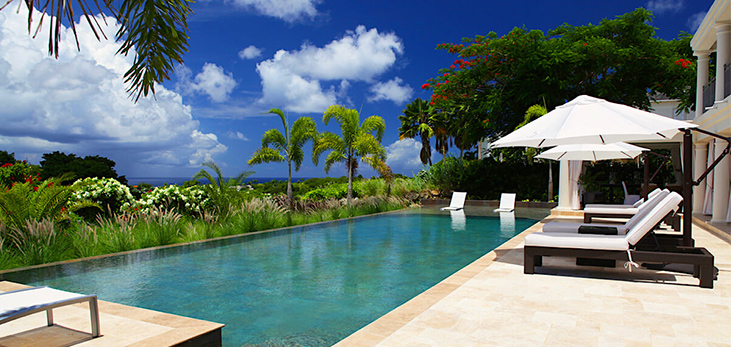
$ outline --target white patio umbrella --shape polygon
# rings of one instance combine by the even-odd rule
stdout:
[[[632,159],[636,157],[644,151],[649,151],[649,149],[621,142],[608,144],[578,144],[560,145],[545,151],[538,155],[536,158],[558,160],[574,160],[591,161],[615,159]]]
[[[549,147],[566,144],[605,144],[619,142],[652,141],[669,140],[679,133],[679,129],[693,128],[697,125],[673,119],[641,110],[625,105],[613,103],[602,99],[582,95],[569,102],[557,108],[493,143],[493,147]]]

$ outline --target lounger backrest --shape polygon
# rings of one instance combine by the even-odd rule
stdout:
[[[449,207],[454,208],[463,208],[466,197],[467,192],[453,192]]]
[[[629,221],[625,223],[625,227],[629,230],[633,228],[642,218],[656,206],[659,202],[670,194],[669,190],[665,189],[657,193],[638,209],[638,211]]]
[[[643,203],[646,201],[648,201],[656,195],[662,191],[662,189],[658,188],[657,188],[648,194],[647,199],[641,199],[634,203],[633,206],[634,207],[638,207]]]
[[[515,205],[516,193],[502,193],[501,196],[500,202],[499,209],[511,210],[514,209]]]
[[[679,208],[679,206],[683,199],[681,195],[675,192],[671,192],[644,216],[633,228],[629,230],[625,236],[626,241],[631,245],[635,245],[665,217],[670,212]]]

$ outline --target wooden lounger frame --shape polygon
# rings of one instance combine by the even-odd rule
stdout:
[[[693,265],[693,276],[700,279],[700,287],[707,288],[713,288],[714,272],[714,256],[704,248],[700,247],[686,247],[678,246],[676,247],[671,247],[665,250],[653,251],[635,250],[631,251],[633,261],[639,262],[662,263],[689,264]],[[524,246],[524,274],[534,274],[536,266],[542,266],[542,256],[557,256],[621,260],[627,260],[627,251],[601,250],[588,249],[566,248],[531,246]]]

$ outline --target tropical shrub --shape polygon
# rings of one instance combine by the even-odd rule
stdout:
[[[328,186],[320,188],[317,188],[306,193],[302,197],[306,199],[320,200],[339,199],[346,198],[348,191],[348,183],[342,184],[332,184]],[[361,196],[360,185],[353,185],[353,197],[357,197]]]
[[[213,205],[206,192],[201,186],[193,186],[185,188],[181,188],[176,185],[168,185],[161,187],[157,187],[150,192],[143,194],[140,199],[121,208],[132,211],[138,211],[143,213],[147,213],[154,208],[173,209],[178,212],[187,215],[191,215],[199,213],[204,210],[213,208]]]
[[[35,165],[31,165],[24,161],[20,162],[10,163],[5,163],[0,166],[0,186],[6,186],[8,187],[15,183],[28,182],[38,182],[42,181],[40,175],[40,167]]]
[[[120,211],[122,207],[130,204],[135,200],[129,188],[116,180],[112,178],[86,178],[77,180],[72,186],[74,191],[72,195],[72,201],[86,201],[95,203],[102,207],[105,211],[114,212]]]

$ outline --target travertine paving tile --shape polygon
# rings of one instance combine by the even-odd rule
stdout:
[[[373,346],[469,346],[473,345],[554,346],[731,346],[731,279],[731,245],[700,227],[694,226],[696,245],[708,248],[713,255],[719,273],[713,289],[699,288],[697,279],[688,274],[641,269],[629,273],[619,261],[616,268],[577,267],[573,260],[554,257],[545,259],[541,274],[523,275],[522,241],[527,234],[540,230],[541,222],[492,252],[469,266],[469,271],[456,273],[455,280],[447,279],[447,283],[460,285],[449,292],[439,289],[440,300],[421,306],[422,312],[409,311],[413,318],[407,322],[391,321],[385,317],[373,323],[374,328],[392,325],[395,332],[378,341],[371,341]],[[370,325],[337,344],[348,347],[351,338],[356,341],[370,333]],[[406,304],[414,308],[421,299],[419,295]]]

